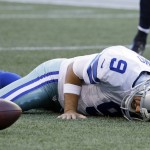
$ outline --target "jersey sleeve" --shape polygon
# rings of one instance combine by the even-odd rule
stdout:
[[[77,76],[81,79],[83,79],[83,72],[84,66],[86,59],[86,57],[79,57],[74,61],[73,66],[73,71],[75,74]]]
[[[90,80],[91,73],[92,69],[91,71],[89,65],[90,67],[90,64],[94,61],[92,60],[98,56],[98,54],[93,54],[91,55],[81,56],[76,58],[73,64],[73,70],[74,72],[79,78],[84,80],[85,82],[85,83],[89,84],[87,83],[91,83]]]

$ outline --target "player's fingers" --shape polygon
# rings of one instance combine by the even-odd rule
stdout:
[[[57,117],[57,118],[70,120],[71,119],[86,119],[87,117],[83,115],[79,114],[74,114],[70,113],[72,114],[63,114]]]
[[[67,121],[68,120],[72,118],[72,116],[68,114],[66,117]]]
[[[61,117],[61,115],[56,118],[59,118],[60,120]]]
[[[56,118],[62,119],[65,119],[66,118],[64,114],[61,115]]]
[[[64,113],[61,118],[62,119],[66,119],[67,117],[66,113],[65,115]]]
[[[78,115],[78,118],[81,119],[86,119],[87,117],[83,115],[79,114],[81,115]]]
[[[72,115],[72,119],[77,119],[77,115],[73,114]]]

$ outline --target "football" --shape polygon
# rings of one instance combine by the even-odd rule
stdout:
[[[7,101],[3,99],[0,99],[0,130],[6,129],[6,128],[10,126],[15,122],[16,122],[22,113],[22,109],[16,104],[10,101]]]

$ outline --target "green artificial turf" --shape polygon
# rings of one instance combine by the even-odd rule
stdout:
[[[105,9],[99,8],[85,8],[79,7],[59,6],[32,4],[10,3],[0,2],[0,69],[15,72],[23,76],[27,74],[38,65],[43,62],[50,59],[60,57],[71,57],[99,52],[105,47],[113,45],[130,45],[137,30],[138,16],[138,11]],[[129,122],[123,118],[95,117],[88,117],[88,119],[82,120],[73,120],[69,121],[57,119],[58,114],[41,110],[33,110],[23,114],[17,122],[5,130],[0,131],[0,149],[5,150],[85,150],[133,150],[149,150],[150,140],[150,132],[149,123],[137,122]],[[148,46],[143,56],[150,59],[150,49]],[[58,47],[63,47],[63,50],[52,50]],[[82,46],[89,46],[89,49],[82,49]],[[90,48],[90,46],[100,46],[100,48]],[[74,50],[69,50],[69,47],[74,47]],[[48,50],[44,50],[46,46]],[[66,51],[64,47],[68,48]]]

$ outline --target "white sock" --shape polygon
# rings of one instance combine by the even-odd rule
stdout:
[[[139,30],[147,34],[150,32],[150,29],[145,29],[140,26],[138,26],[138,30]]]

